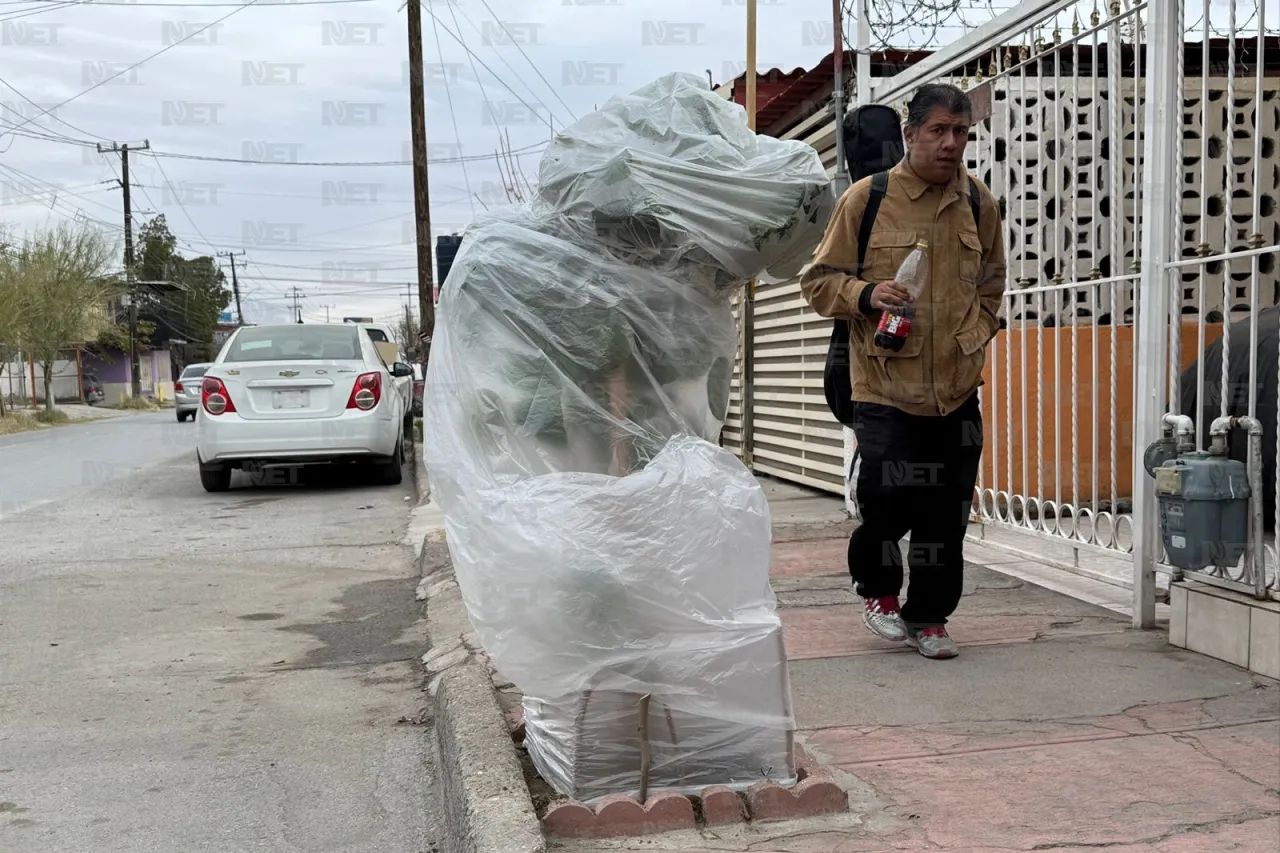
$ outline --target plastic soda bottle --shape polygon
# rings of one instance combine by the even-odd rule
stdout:
[[[895,274],[895,281],[907,291],[913,301],[917,299],[923,291],[928,275],[928,241],[920,240]],[[883,311],[874,339],[876,346],[896,352],[902,350],[911,327],[911,319],[915,308],[909,307],[895,311]]]

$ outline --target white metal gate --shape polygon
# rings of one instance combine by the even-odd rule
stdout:
[[[1279,0],[1265,0],[1241,13],[1242,0],[1187,0],[1183,2],[1029,0],[874,90],[874,101],[902,107],[922,82],[951,82],[970,90],[979,116],[970,148],[970,166],[1003,205],[1009,259],[1004,330],[992,341],[983,398],[987,445],[975,502],[975,520],[1040,552],[1065,548],[1064,568],[1134,589],[1134,623],[1153,625],[1157,573],[1176,574],[1163,560],[1153,482],[1142,466],[1142,452],[1182,413],[1178,379],[1215,339],[1223,338],[1224,358],[1249,346],[1247,394],[1233,394],[1227,376],[1209,384],[1202,368],[1193,369],[1197,401],[1216,393],[1220,415],[1257,417],[1259,398],[1275,400],[1275,379],[1261,386],[1263,358],[1280,359],[1280,352],[1259,352],[1260,312],[1280,309],[1274,255],[1280,248],[1280,78],[1267,74],[1268,57],[1280,67],[1280,39],[1268,35],[1267,20],[1280,24]],[[1274,551],[1264,571],[1259,529],[1243,563],[1208,571],[1206,580],[1263,595],[1277,593]],[[1202,449],[1213,425],[1198,416],[1192,429]],[[1235,340],[1231,321],[1248,323],[1248,341]]]

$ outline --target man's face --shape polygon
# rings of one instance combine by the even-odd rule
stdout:
[[[969,118],[963,114],[954,114],[941,107],[934,109],[922,126],[918,129],[907,127],[904,134],[911,167],[924,180],[933,184],[944,185],[950,182],[963,162],[970,128]]]

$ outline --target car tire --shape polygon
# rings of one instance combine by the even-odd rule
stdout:
[[[223,492],[229,490],[232,473],[231,469],[226,467],[214,468],[200,467],[200,478],[203,488],[208,492]]]
[[[181,423],[185,422],[186,418],[186,414],[182,412],[177,412],[176,414],[177,422]]]
[[[398,440],[394,454],[389,460],[377,463],[375,470],[376,481],[380,485],[392,486],[399,485],[403,479],[403,465],[404,457],[402,440]]]

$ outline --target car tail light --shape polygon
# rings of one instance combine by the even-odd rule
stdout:
[[[184,387],[181,381],[176,382],[174,387],[176,392],[180,393],[184,391]]]
[[[347,409],[369,410],[375,407],[381,399],[382,381],[381,372],[370,372],[357,377],[347,404]]]
[[[219,415],[225,413],[235,413],[236,409],[222,380],[215,377],[206,377],[201,383],[202,402],[203,408],[211,415]]]

